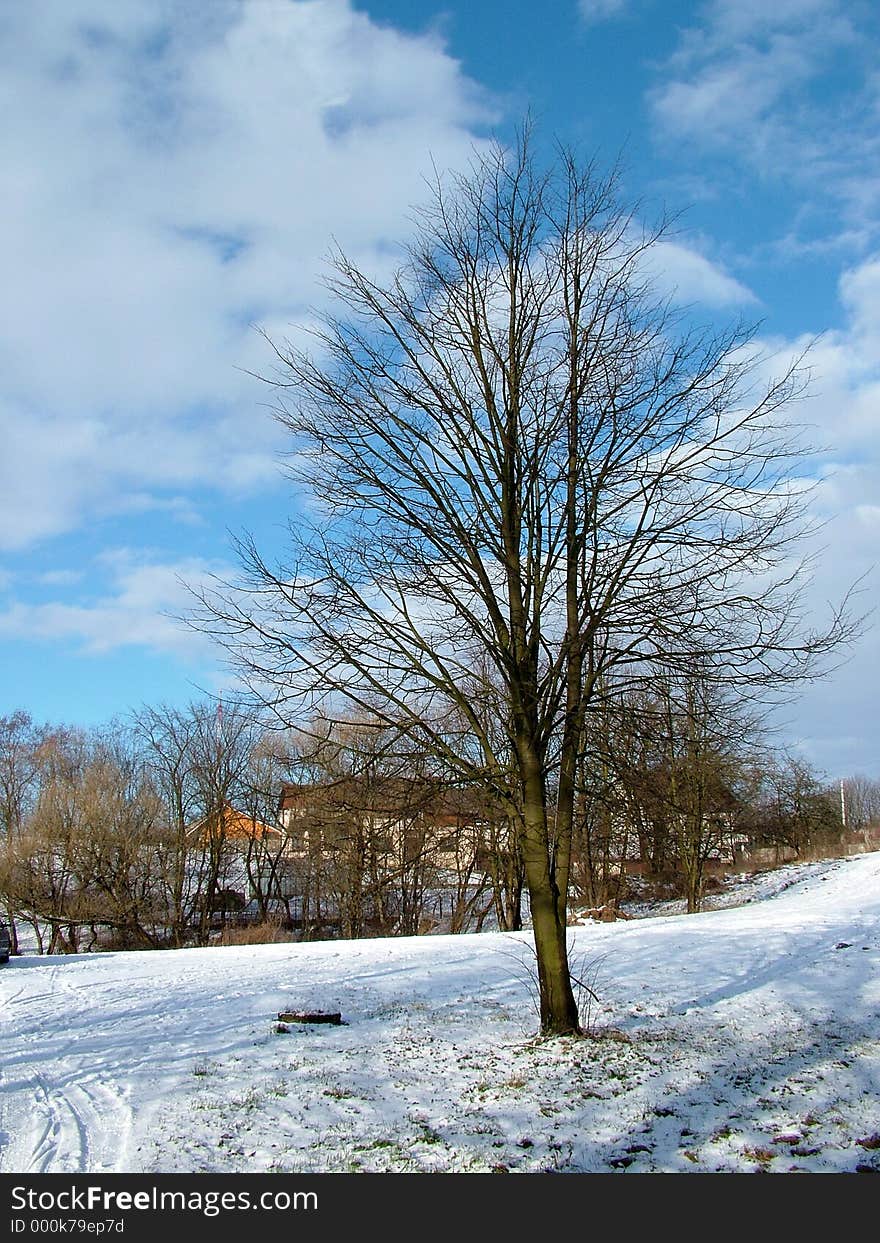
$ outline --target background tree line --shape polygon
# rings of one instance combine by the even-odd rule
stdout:
[[[129,948],[208,943],[212,929],[226,914],[224,895],[246,875],[260,879],[253,889],[265,906],[273,891],[273,865],[277,865],[277,841],[256,831],[247,841],[247,849],[233,849],[224,810],[232,804],[255,824],[274,824],[281,763],[262,729],[249,717],[233,710],[219,714],[215,705],[202,702],[185,708],[146,708],[130,720],[92,731],[36,725],[23,711],[0,719],[0,834],[0,897],[14,930],[26,924],[42,952],[74,952],[101,944]]]
[[[143,709],[130,719],[95,731],[37,725],[22,711],[0,719],[0,902],[15,937],[22,930],[41,952],[205,945],[245,919],[267,937],[275,925],[303,939],[520,928],[528,921],[524,865],[514,823],[480,788],[466,789],[431,764],[431,757],[364,712],[344,725],[314,719],[299,735],[274,731],[244,710],[207,703]],[[658,679],[652,692],[607,689],[578,765],[571,865],[572,905],[609,909],[642,891],[686,896],[689,910],[699,910],[712,868],[755,865],[841,847],[880,822],[880,782],[857,776],[830,788],[801,761],[768,751],[758,725],[739,706],[697,680],[678,685]],[[292,814],[279,819],[282,790]]]

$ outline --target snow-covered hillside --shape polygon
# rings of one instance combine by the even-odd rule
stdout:
[[[811,866],[787,889],[759,902],[696,916],[595,925],[572,930],[574,969],[593,984],[601,1004],[591,1014],[598,1039],[536,1041],[536,1016],[530,996],[528,935],[507,934],[21,959],[0,970],[0,1172],[51,1171],[479,1170],[544,1171],[856,1170],[880,1165],[880,854]],[[275,1032],[276,1013],[291,1006],[341,1010],[348,1025]]]

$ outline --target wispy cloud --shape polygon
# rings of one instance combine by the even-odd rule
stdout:
[[[68,569],[59,569],[44,572],[37,575],[36,580],[40,585],[52,587],[65,587],[74,586],[81,582],[83,577],[83,571]]]
[[[588,24],[596,24],[618,16],[627,9],[630,0],[578,0],[578,9],[582,20]]]
[[[0,614],[0,638],[72,643],[81,654],[100,654],[123,648],[138,648],[192,657],[209,653],[208,639],[187,629],[178,619],[193,607],[191,591],[214,581],[213,575],[230,574],[230,567],[196,558],[186,558],[173,562],[152,561],[131,550],[116,550],[100,559],[109,578],[108,588],[92,600],[74,604],[56,600],[40,603],[13,600]]]
[[[810,185],[820,198],[833,198],[847,213],[842,227],[863,229],[866,219],[875,222],[880,198],[878,119],[880,104],[880,83],[872,53],[873,40],[865,35],[876,28],[878,18],[869,6],[852,6],[841,0],[782,0],[770,5],[758,0],[711,0],[697,10],[696,21],[682,31],[677,50],[660,70],[660,80],[648,98],[658,131],[669,140],[686,144],[701,158],[718,156],[769,181],[783,178]]]

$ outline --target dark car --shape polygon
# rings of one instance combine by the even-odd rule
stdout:
[[[10,956],[11,942],[8,927],[0,920],[0,964],[4,964],[9,962]]]

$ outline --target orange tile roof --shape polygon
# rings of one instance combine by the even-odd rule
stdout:
[[[220,827],[223,837],[227,840],[245,841],[270,835],[282,835],[279,827],[266,824],[226,804],[220,814]],[[200,828],[203,835],[212,827],[217,825],[217,817],[213,815],[203,817],[190,827],[190,832]],[[209,827],[209,821],[213,821],[213,825]]]

